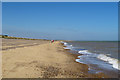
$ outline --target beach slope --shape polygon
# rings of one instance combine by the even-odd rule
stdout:
[[[13,40],[12,44],[15,43],[14,45],[14,48],[13,45],[5,46],[3,45],[2,56],[2,70],[3,78],[82,78],[89,77],[92,75],[87,74],[88,70],[88,68],[86,65],[75,62],[75,57],[78,55],[74,55],[70,53],[68,53],[64,50],[62,45],[61,45],[60,41],[57,41],[53,43],[50,43],[50,41],[39,41],[35,43],[35,41],[32,42],[32,40],[29,41],[26,41],[26,43],[27,44],[22,44],[20,41],[25,42],[25,41],[20,40],[17,42],[16,41],[16,44],[14,40]],[[20,44],[16,46],[15,46],[19,41]],[[4,38],[3,43],[4,44],[6,43],[4,43],[5,39]],[[97,77],[99,76],[91,76],[93,77]],[[10,42],[8,38],[7,43],[8,41]],[[31,41],[31,43],[29,42]],[[31,45],[28,45],[29,44]],[[23,47],[20,47],[21,46]]]

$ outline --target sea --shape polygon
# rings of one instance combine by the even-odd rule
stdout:
[[[74,54],[80,54],[76,60],[75,61],[83,64],[87,64],[89,66],[89,70],[88,73],[93,74],[103,73],[111,77],[112,78],[117,78],[119,77],[120,67],[120,63],[119,59],[120,59],[118,56],[119,49],[118,46],[118,42],[116,41],[67,41],[65,42],[61,41],[61,43],[63,43],[65,47],[63,48],[65,49],[69,49],[69,52],[72,52]]]

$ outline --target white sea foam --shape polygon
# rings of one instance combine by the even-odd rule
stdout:
[[[64,44],[65,45],[67,45],[66,41]]]
[[[77,52],[81,54],[87,54],[85,55],[93,54],[87,51],[89,50],[81,50]]]
[[[120,70],[120,64],[119,60],[114,58],[108,57],[109,55],[108,56],[104,54],[100,54],[92,53],[87,50],[82,50],[78,51],[79,54],[83,54],[83,56],[78,56],[78,58],[87,57],[87,55],[90,57],[95,57],[106,62],[107,62],[112,65],[113,68]],[[64,46],[67,46],[62,48],[66,49],[71,49],[72,51],[73,47],[74,46],[67,44],[69,43],[65,42],[61,41],[62,44],[63,42]],[[80,59],[76,59],[76,62],[84,63],[85,62],[80,62]]]
[[[72,48],[68,46],[69,47],[62,47],[65,49],[72,49]]]
[[[83,64],[85,63],[83,62],[78,61],[81,59],[77,59],[74,61],[82,63]]]
[[[100,54],[100,56],[99,54],[97,58],[107,62],[111,64],[112,64],[113,68],[115,68],[120,70],[120,64],[119,66],[120,63],[118,59],[112,58],[107,56],[103,54]]]
[[[65,47],[62,48],[67,49],[71,49],[71,51],[73,47],[71,46],[73,45],[70,45],[66,42],[62,42],[64,41],[60,42],[63,43]]]
[[[69,49],[72,50],[73,49],[72,45],[64,45],[67,46],[63,48],[65,49]]]
[[[87,57],[87,56],[91,57],[95,57],[106,62],[107,62],[112,65],[112,67],[117,69],[120,70],[120,63],[118,59],[113,58],[106,56],[108,55],[103,54],[99,54],[91,53],[87,50],[82,50],[78,51],[79,54],[83,54],[83,56],[78,56],[78,58]],[[75,60],[78,62],[79,62],[79,59]],[[85,56],[84,57],[84,55],[85,55]]]

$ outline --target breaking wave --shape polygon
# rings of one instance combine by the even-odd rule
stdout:
[[[78,56],[78,58],[87,57],[88,58],[89,57],[93,58],[93,57],[108,63],[112,65],[113,68],[120,70],[120,61],[118,59],[112,58],[104,54],[100,54],[92,53],[85,49],[80,49],[78,52],[78,53],[84,55],[82,56]],[[61,41],[61,43],[63,43],[65,47],[62,48],[67,49],[74,50],[74,49],[73,45],[70,45],[66,42]],[[83,63],[85,62],[80,62],[80,59],[76,59],[77,62]]]

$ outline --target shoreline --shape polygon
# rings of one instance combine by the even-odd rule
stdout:
[[[101,78],[103,77],[108,78],[108,77],[101,73],[99,74],[89,74],[88,71],[88,67],[87,65],[76,62],[75,59],[76,59],[78,55],[77,54],[73,54],[63,49],[63,45],[61,45],[60,41],[55,41],[54,43],[50,43],[50,41],[42,41],[44,42],[38,41],[38,42],[34,40],[38,45],[28,46],[30,47],[24,45],[26,45],[33,43],[34,45],[34,42],[31,42],[32,40],[29,42],[25,42],[25,40],[15,40],[19,42],[17,42],[11,40],[12,44],[12,46],[10,42],[9,39],[3,39],[3,44],[6,44],[5,43],[4,41],[6,40],[9,46],[6,46],[10,49],[6,50],[4,50],[2,51],[3,57],[3,68],[2,70],[3,74],[3,78]],[[19,45],[17,43],[21,43],[19,44],[25,47],[19,47],[12,49],[9,48],[9,47],[14,46],[15,48],[17,44],[17,46]],[[3,45],[4,48],[5,45]],[[13,44],[14,43],[16,44]]]
[[[85,78],[110,78],[110,76],[103,74],[105,73],[101,73],[93,74],[95,73],[91,74],[93,73],[88,73],[89,69],[88,70],[89,66],[87,64],[83,64],[83,63],[76,62],[76,59],[81,59],[77,57],[83,54],[76,53],[75,55],[74,53],[69,50],[71,49],[64,49],[65,53],[73,57],[74,57],[73,61],[78,64],[78,65],[83,67],[87,69],[87,70],[84,71],[84,69],[82,72],[86,73],[84,74],[88,76]],[[65,47],[67,46],[64,46],[62,43],[63,47]]]
[[[106,67],[106,70],[104,69],[103,70],[101,69],[101,71],[100,71],[100,67],[99,66],[93,65],[89,63],[90,58],[87,59],[87,57],[83,57],[84,58],[80,57],[81,56],[83,55],[84,56],[84,54],[79,54],[79,50],[76,49],[75,47],[77,46],[72,46],[73,44],[69,44],[67,41],[64,42],[62,41],[61,43],[63,44],[65,50],[67,50],[69,52],[74,54],[78,54],[78,55],[75,60],[76,60],[76,62],[80,63],[80,64],[86,64],[87,66],[89,66],[89,70],[88,70],[89,74],[97,75],[98,76],[99,74],[104,77],[103,78],[118,78],[119,75],[119,70],[115,70],[115,71],[113,71],[111,70],[111,72],[109,70],[107,70],[107,67]],[[80,62],[80,61],[77,61],[79,59],[82,58],[83,60],[85,59],[86,61],[88,60],[88,63],[81,63],[82,61]],[[96,72],[94,71],[94,67],[95,67]],[[100,72],[97,72],[97,70]],[[93,62],[93,64],[95,63]],[[91,65],[93,66],[91,67]],[[93,68],[93,70],[92,69]],[[106,72],[106,71],[108,71]],[[78,47],[77,47],[78,48]],[[80,49],[80,48],[79,48]],[[87,59],[87,60],[86,60]],[[83,61],[84,62],[84,61]],[[94,72],[93,71],[94,71]],[[112,73],[111,73],[112,72]],[[102,75],[101,75],[102,74]]]

